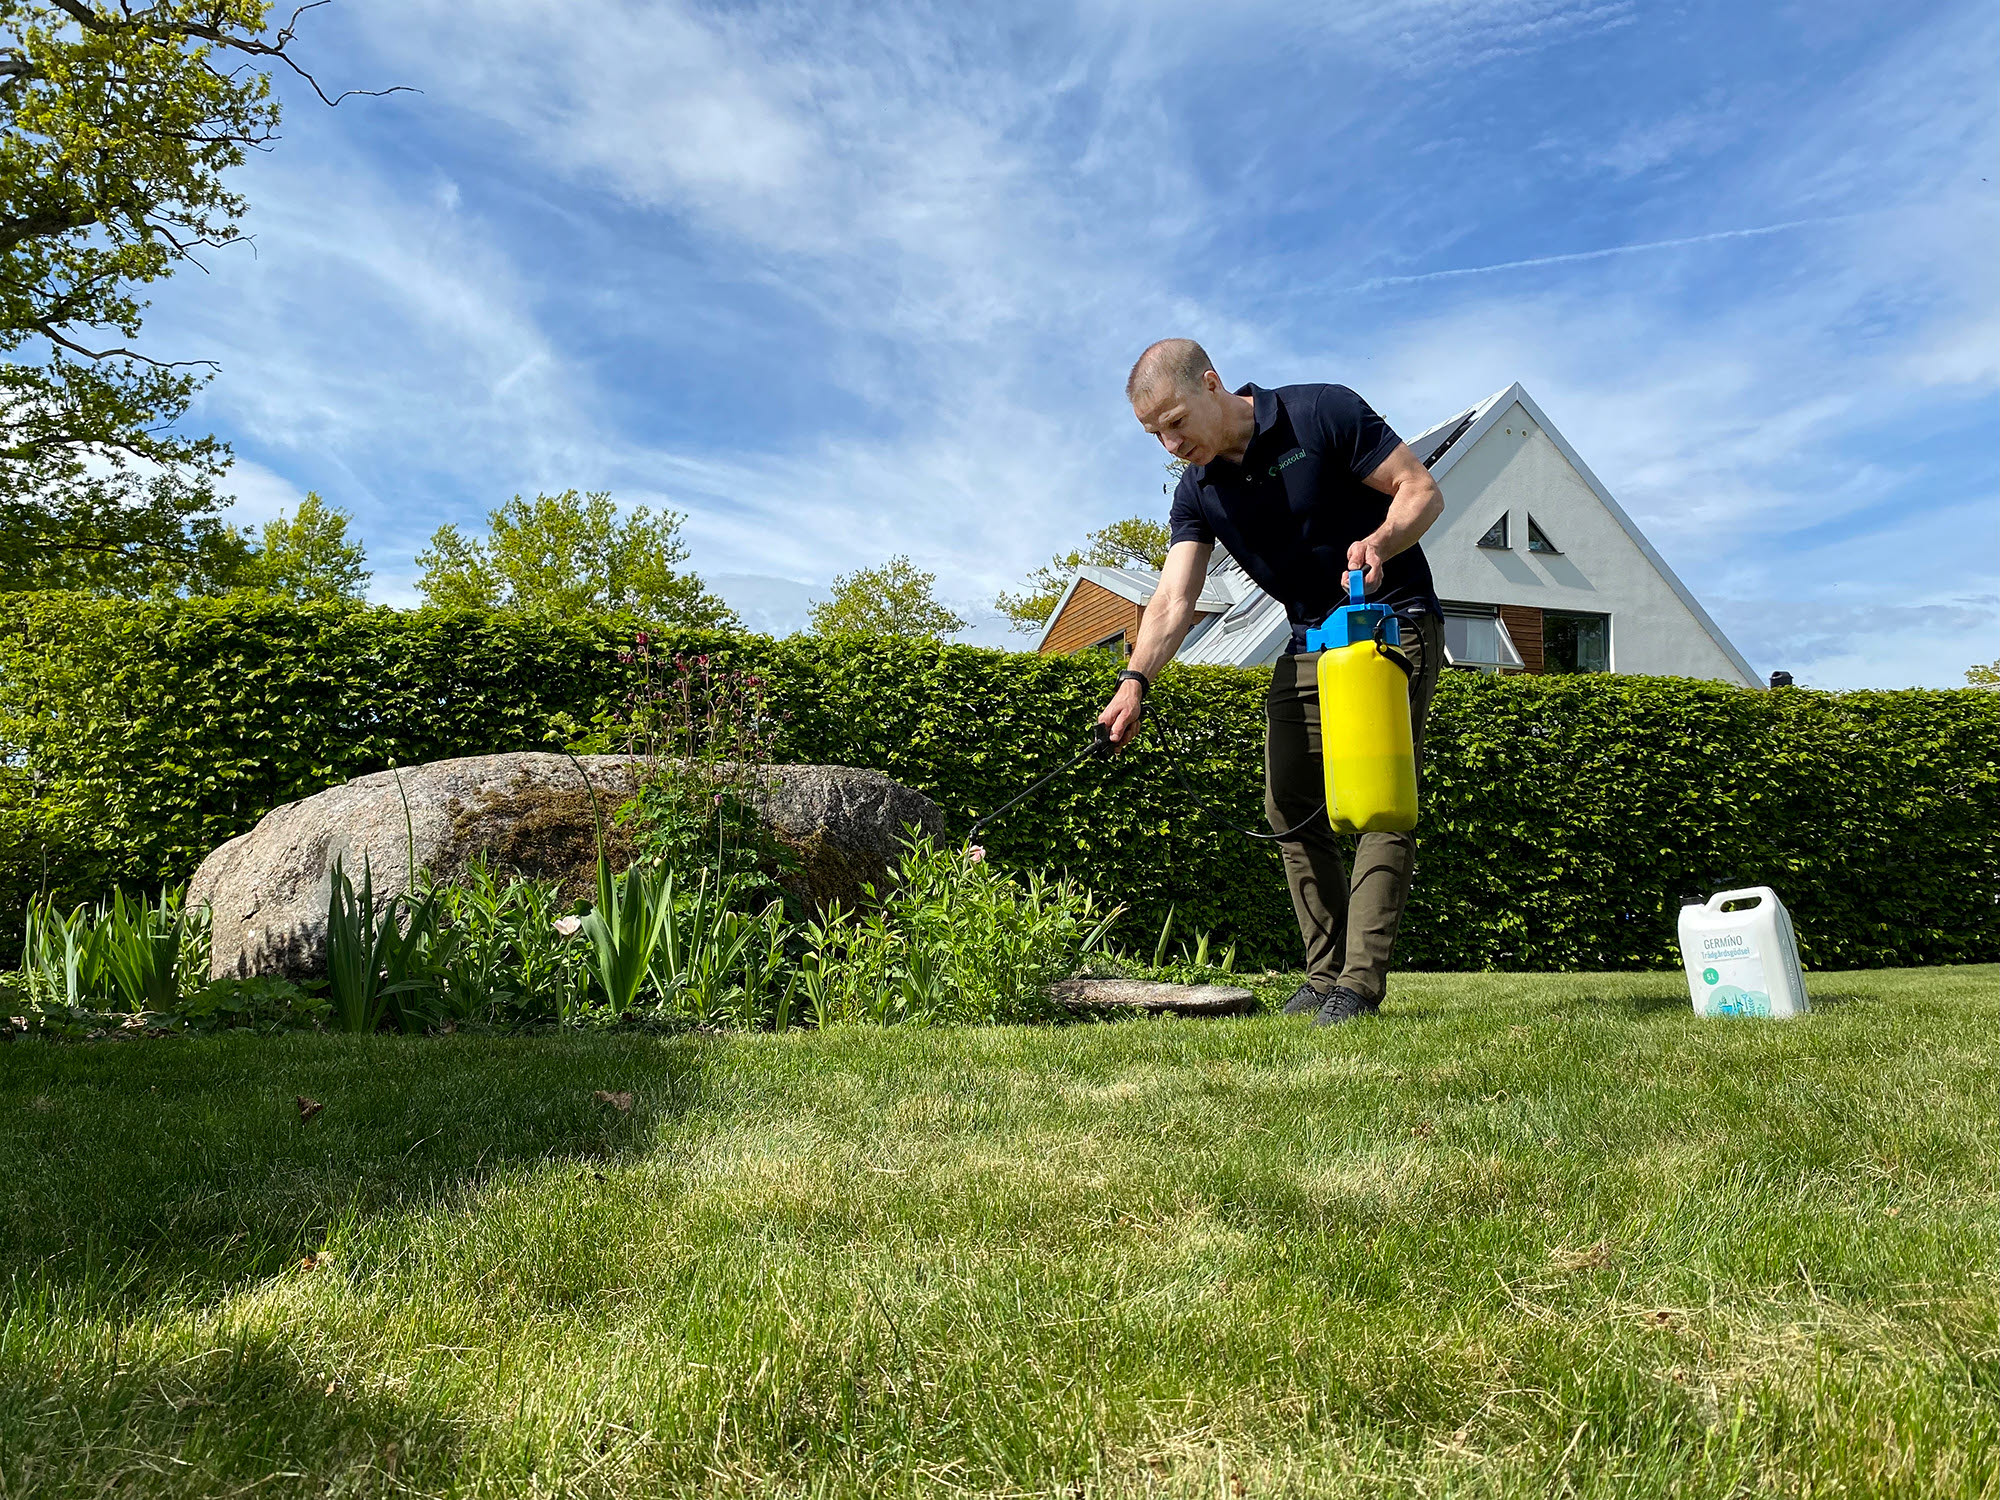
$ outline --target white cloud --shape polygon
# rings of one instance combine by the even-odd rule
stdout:
[[[1740,648],[1755,662],[1792,672],[1799,687],[1890,688],[1964,686],[1964,668],[2000,655],[2000,595],[1962,597],[1934,604],[1908,605],[1879,597],[1817,602],[1724,598],[1713,601],[1713,611]]]
[[[810,604],[821,591],[799,580],[768,575],[735,573],[702,573],[704,583],[735,610],[749,631],[782,637],[807,627]]]
[[[1735,122],[1720,111],[1692,111],[1645,123],[1627,130],[1610,142],[1586,150],[1582,162],[1620,179],[1651,173],[1674,164],[1688,165],[1690,158],[1704,158],[1721,149],[1736,132]]]
[[[231,467],[221,487],[234,500],[226,515],[227,522],[236,526],[260,526],[284,513],[295,514],[305,495],[305,489],[261,464],[238,458]]]
[[[1771,119],[1701,98],[1685,112],[1605,127],[1588,117],[1538,151],[1470,158],[1513,104],[1474,94],[1494,59],[1552,45],[1600,45],[1640,13],[1631,6],[1553,0],[1370,0],[1301,14],[1273,4],[1230,13],[1237,54],[1218,59],[1213,6],[1129,3],[1015,14],[923,6],[604,4],[587,18],[553,0],[357,4],[344,8],[368,52],[350,71],[427,91],[351,102],[332,116],[293,113],[294,137],[246,175],[260,237],[257,259],[227,256],[197,295],[165,297],[155,328],[226,364],[203,409],[263,466],[253,484],[316,488],[358,512],[379,598],[408,598],[407,559],[441,521],[474,517],[516,489],[609,487],[623,501],[688,511],[694,566],[774,622],[803,623],[803,601],[835,574],[903,551],[965,614],[1085,530],[1132,511],[1160,511],[1158,459],[1116,394],[1125,362],[1149,338],[1194,331],[1236,379],[1340,378],[1361,387],[1402,423],[1424,425],[1520,377],[1670,557],[1719,526],[1756,542],[1721,586],[1730,598],[1815,608],[1871,552],[1886,551],[1922,601],[1976,596],[1992,551],[1946,547],[1933,556],[1924,525],[1877,515],[1885,497],[1945,485],[1934,504],[1961,531],[1968,496],[1948,490],[1963,461],[1889,438],[1899,423],[1936,426],[2000,379],[1991,190],[1964,168],[1991,156],[1993,27],[1983,8],[1912,26],[1910,39],[1853,79],[1826,79],[1805,107]],[[1469,162],[1530,177],[1588,170],[1599,181],[1671,179],[1690,159],[1704,164],[1699,195],[1662,198],[1617,221],[1620,241],[1701,239],[1716,232],[1867,210],[1871,216],[1757,239],[1516,270],[1334,298],[1326,292],[1382,275],[1541,257],[1484,252],[1497,208],[1466,196],[1450,214],[1414,219]],[[763,433],[706,429],[699,388],[767,370],[773,415]],[[1285,132],[1355,143],[1351,178],[1311,177],[1274,210]],[[1529,225],[1557,257],[1604,247],[1558,215]],[[1293,60],[1315,91],[1288,98],[1260,81]],[[380,110],[366,121],[408,121],[384,146],[343,111]]]
[[[1302,15],[1297,6],[1268,6],[1265,17],[1316,34],[1326,42],[1364,51],[1372,63],[1417,76],[1470,71],[1496,59],[1518,55],[1630,25],[1638,15],[1634,0],[1363,0]]]

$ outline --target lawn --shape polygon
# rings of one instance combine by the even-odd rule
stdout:
[[[2000,969],[1813,975],[1817,1011],[1797,1023],[1696,1021],[1678,975],[1400,977],[1383,1019],[1325,1032],[1277,1016],[1027,1029],[851,1029],[781,1036],[245,1037],[0,1049],[1,1494],[1609,1495],[2000,1495],[1994,1162]]]

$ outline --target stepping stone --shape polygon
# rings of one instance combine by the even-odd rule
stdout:
[[[1246,1014],[1257,1008],[1254,994],[1246,989],[1215,985],[1187,985],[1123,979],[1078,979],[1061,981],[1052,988],[1056,1000],[1075,1011],[1122,1010],[1141,1013],[1207,1017]]]

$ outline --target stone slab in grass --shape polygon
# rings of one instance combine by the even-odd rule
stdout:
[[[1248,1014],[1256,1008],[1255,995],[1246,989],[1215,985],[1187,985],[1123,979],[1078,979],[1059,982],[1052,992],[1061,1003],[1077,1011],[1128,1011],[1138,1013],[1209,1017]]]

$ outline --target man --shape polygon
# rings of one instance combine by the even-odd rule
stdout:
[[[1414,841],[1410,833],[1368,833],[1359,838],[1350,875],[1328,822],[1313,812],[1324,800],[1315,658],[1305,654],[1305,632],[1346,601],[1348,571],[1361,570],[1369,599],[1421,616],[1418,628],[1402,627],[1403,647],[1411,659],[1410,704],[1417,746],[1443,656],[1440,606],[1418,540],[1443,512],[1439,486],[1398,436],[1356,393],[1340,385],[1226,388],[1202,347],[1189,339],[1168,339],[1149,346],[1130,372],[1126,392],[1138,420],[1185,469],[1171,504],[1170,551],[1119,687],[1100,718],[1116,747],[1127,745],[1140,726],[1144,693],[1189,632],[1213,548],[1220,543],[1264,590],[1285,605],[1293,630],[1267,696],[1266,817],[1275,832],[1298,831],[1279,846],[1304,946],[1308,980],[1284,1007],[1287,1015],[1314,1013],[1316,1025],[1337,1025],[1378,1010],[1413,867]]]

